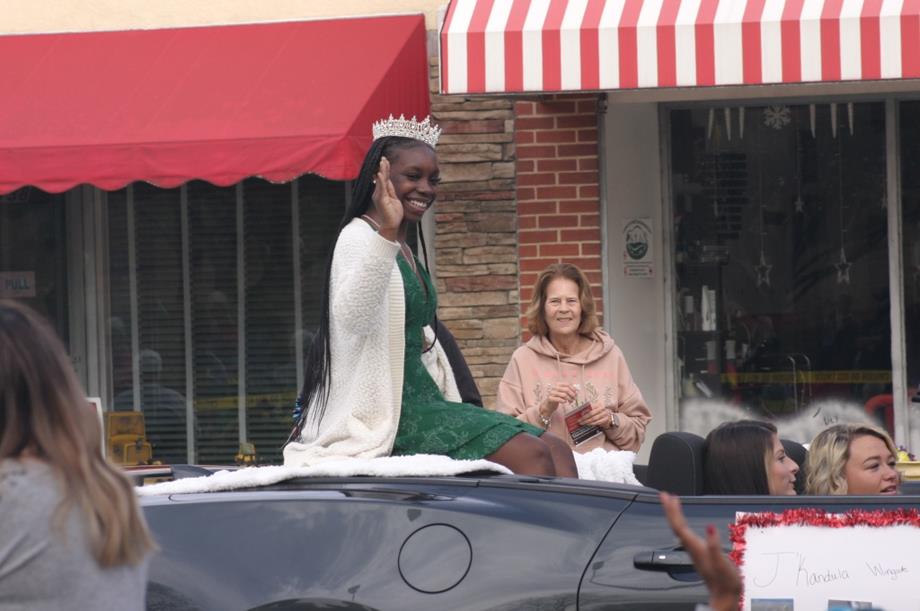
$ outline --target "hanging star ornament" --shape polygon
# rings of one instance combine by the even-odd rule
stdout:
[[[850,284],[850,275],[849,275],[851,263],[847,261],[846,254],[844,248],[841,248],[840,255],[840,261],[836,264],[834,266],[837,272],[837,276],[836,280],[837,284]]]
[[[794,202],[795,213],[799,214],[804,212],[805,203],[799,194]]]
[[[765,255],[762,251],[760,254],[760,263],[753,268],[757,274],[757,282],[756,280],[757,287],[766,286],[771,286],[770,275],[773,266],[766,261]]]

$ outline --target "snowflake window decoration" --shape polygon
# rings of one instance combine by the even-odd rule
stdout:
[[[767,107],[764,111],[764,122],[765,126],[778,130],[782,129],[787,125],[791,123],[791,112],[789,107],[785,105],[774,105]]]

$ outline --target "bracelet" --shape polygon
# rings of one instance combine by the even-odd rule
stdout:
[[[608,428],[618,428],[620,424],[619,419],[617,413],[611,410],[610,413],[611,418],[610,425]]]
[[[542,412],[538,410],[538,412],[539,418],[545,430],[550,426],[550,419],[544,416]]]

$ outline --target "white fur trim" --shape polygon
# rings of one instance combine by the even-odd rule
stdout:
[[[455,460],[446,456],[422,454],[418,455],[357,459],[330,460],[308,467],[274,466],[249,467],[233,471],[223,470],[207,476],[187,478],[140,487],[135,490],[142,496],[214,492],[270,485],[298,477],[335,477],[368,476],[387,477],[410,476],[424,477],[437,476],[448,476],[481,471],[503,474],[511,474],[510,470],[499,464],[485,460]]]
[[[574,456],[580,479],[595,480],[640,486],[641,484],[634,475],[633,466],[636,456],[635,452],[623,450],[619,451],[607,451],[602,448],[596,448],[583,454],[575,452]]]

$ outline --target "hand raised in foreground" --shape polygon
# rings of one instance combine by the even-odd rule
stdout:
[[[403,218],[404,212],[402,204],[396,194],[395,188],[390,178],[390,163],[386,157],[382,157],[375,179],[375,189],[372,195],[372,200],[380,226],[380,234],[389,239],[393,240]]]
[[[715,611],[738,611],[742,587],[740,574],[735,566],[722,550],[719,534],[712,525],[708,525],[706,541],[689,528],[682,510],[679,498],[661,491],[660,499],[669,524],[691,558],[697,571],[703,579],[710,594],[710,607]]]

